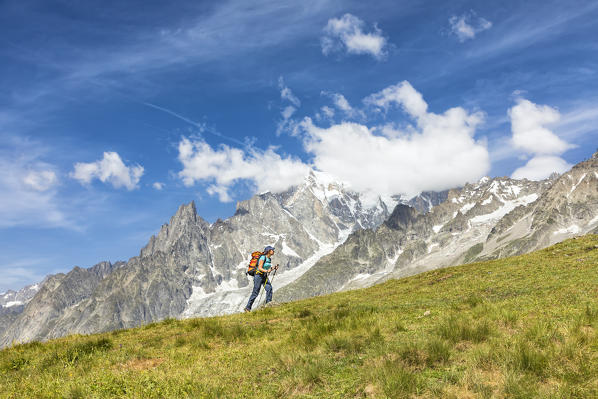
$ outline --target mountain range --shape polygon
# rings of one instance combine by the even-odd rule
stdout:
[[[273,277],[276,301],[282,302],[371,285],[386,280],[446,266],[525,253],[580,234],[598,233],[598,152],[562,175],[539,181],[484,177],[480,181],[443,192],[427,192],[411,199],[376,200],[373,204],[328,176],[317,172],[310,173],[302,184],[282,193],[263,193],[238,203],[235,214],[227,219],[209,223],[200,217],[194,203],[184,204],[136,256],[125,262],[102,262],[87,269],[76,267],[67,273],[48,276],[40,283],[0,295],[0,346],[35,340],[43,340],[75,333],[85,334],[132,327],[170,317],[181,318],[226,314],[240,311],[249,296],[251,285],[245,271],[251,252],[273,244],[277,249],[274,262],[280,264],[280,274]]]

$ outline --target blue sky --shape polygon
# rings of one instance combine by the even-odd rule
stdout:
[[[585,1],[562,2],[382,1],[371,3],[352,1],[281,1],[176,2],[176,6],[154,1],[118,1],[86,2],[10,0],[0,3],[0,225],[0,292],[40,281],[47,273],[66,272],[76,265],[87,267],[103,260],[125,260],[134,255],[181,204],[195,199],[200,215],[210,221],[233,215],[236,203],[259,191],[280,191],[299,180],[311,168],[329,173],[365,194],[410,196],[424,189],[446,189],[486,175],[540,178],[588,158],[598,148],[598,3]]]

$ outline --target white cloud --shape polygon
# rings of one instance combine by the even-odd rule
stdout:
[[[365,98],[364,103],[383,108],[399,104],[418,125],[407,132],[388,132],[388,125],[384,127],[385,135],[377,134],[378,129],[355,123],[341,123],[326,129],[315,126],[308,117],[301,125],[306,134],[304,138],[305,149],[314,156],[314,167],[335,176],[360,192],[373,192],[383,196],[398,194],[411,196],[425,190],[442,190],[477,180],[489,170],[489,155],[484,143],[474,141],[475,128],[484,120],[481,113],[470,114],[460,107],[452,108],[441,114],[427,113],[427,105],[420,94],[408,82],[404,81]]]
[[[327,106],[323,106],[322,108],[321,106],[321,111],[322,115],[319,114],[319,119],[324,118],[331,119],[334,117],[335,113],[334,109],[331,108]]]
[[[361,124],[344,122],[327,128],[318,127],[307,117],[295,128],[302,138],[305,151],[313,157],[313,164],[308,165],[301,161],[290,157],[283,158],[270,148],[259,151],[245,151],[224,145],[214,149],[203,141],[184,138],[179,142],[179,160],[184,168],[177,174],[187,187],[199,183],[206,183],[208,193],[218,196],[221,201],[232,201],[231,190],[233,185],[243,180],[251,181],[258,192],[270,191],[279,192],[301,183],[311,168],[328,173],[338,180],[346,183],[353,189],[375,200],[379,195],[385,198],[397,194],[411,196],[425,190],[442,190],[477,180],[489,171],[489,156],[484,142],[476,141],[474,135],[477,127],[483,120],[483,113],[470,113],[459,107],[449,109],[442,114],[427,113],[427,105],[420,94],[407,82],[402,82],[367,97],[364,101],[368,105],[385,109],[394,106],[401,106],[411,119],[415,120],[416,126],[409,126],[406,131],[398,131],[392,123],[377,127],[369,127]]]
[[[154,189],[158,190],[162,190],[164,187],[165,186],[164,183],[158,182],[154,182],[152,186]]]
[[[281,98],[287,100],[292,103],[295,107],[300,107],[301,103],[299,99],[293,94],[290,88],[289,88],[285,85],[283,77],[279,77],[278,85],[280,90]]]
[[[2,259],[0,269],[0,273],[3,277],[0,283],[0,292],[3,292],[9,289],[16,290],[20,289],[28,285],[42,281],[45,275],[39,272],[40,267],[48,264],[49,260],[46,258],[24,258],[17,261],[13,261]]]
[[[551,174],[555,172],[560,174],[570,169],[573,165],[569,164],[563,159],[557,156],[536,156],[528,161],[526,165],[515,170],[511,177],[515,179],[521,179],[526,178],[530,180],[542,180],[548,178]]]
[[[77,180],[82,184],[89,184],[95,177],[104,183],[110,183],[116,188],[125,187],[129,190],[135,189],[140,179],[144,172],[144,168],[140,165],[130,166],[126,166],[116,152],[104,152],[103,159],[89,163],[76,163],[74,166],[74,171],[69,175],[73,178]]]
[[[43,192],[48,190],[54,187],[58,181],[56,174],[53,170],[39,170],[35,171],[31,171],[24,177],[23,181],[26,185],[35,190]]]
[[[598,129],[595,128],[598,126],[598,103],[595,99],[589,100],[586,99],[582,104],[575,104],[573,108],[563,113],[560,120],[555,128],[561,138],[569,140],[583,140],[586,142],[598,142]]]
[[[284,131],[289,129],[293,126],[293,122],[291,119],[292,116],[297,110],[301,105],[299,98],[294,95],[290,88],[285,85],[283,77],[281,76],[278,81],[278,86],[280,91],[281,99],[289,102],[293,105],[288,105],[283,108],[281,112],[282,120],[279,121],[277,127],[277,135],[281,134]]]
[[[323,91],[319,94],[329,97],[332,101],[334,107],[347,117],[351,119],[366,119],[365,113],[360,109],[353,107],[345,97],[345,96],[339,93],[334,93]],[[326,106],[321,108],[324,117],[328,119],[332,119],[335,115],[335,110],[330,107]],[[316,119],[322,119],[322,115],[316,115]]]
[[[560,111],[546,105],[537,105],[528,100],[519,98],[516,105],[507,111],[511,121],[512,141],[513,147],[533,156],[526,165],[517,169],[513,174],[512,178],[527,178],[533,180],[540,180],[546,178],[553,172],[561,173],[572,167],[565,160],[556,156],[575,146],[564,141],[545,126],[557,124],[560,119]]]
[[[492,23],[485,19],[476,15],[475,12],[471,11],[460,16],[461,17],[453,16],[449,19],[449,21],[451,28],[451,32],[456,35],[460,42],[472,39],[479,33],[492,27]]]
[[[374,26],[372,32],[364,33],[365,22],[350,14],[346,14],[340,18],[331,18],[324,29],[325,34],[321,40],[322,51],[324,55],[345,49],[348,53],[355,54],[367,54],[371,55],[377,59],[382,59],[386,54],[385,47],[387,42],[380,29]]]
[[[512,139],[514,147],[534,154],[559,154],[573,147],[573,146],[560,139],[557,135],[545,127],[545,125],[554,124],[560,120],[560,114],[557,110],[546,105],[541,106],[537,105],[526,99],[518,99],[516,104],[507,112],[511,120]]]
[[[282,116],[284,121],[286,121],[291,118],[291,116],[295,113],[296,109],[295,107],[291,106],[286,106],[281,113]]]
[[[427,104],[423,99],[422,95],[413,88],[409,82],[405,81],[400,83],[386,88],[379,92],[369,96],[363,101],[367,104],[374,105],[387,110],[391,105],[395,104],[399,105],[410,115],[414,117],[418,120],[427,115]]]
[[[178,158],[184,168],[177,174],[186,186],[191,186],[198,182],[211,183],[207,191],[212,195],[217,194],[222,202],[228,202],[233,199],[229,191],[232,185],[242,180],[248,180],[254,183],[257,192],[278,192],[283,191],[291,186],[301,183],[309,171],[309,167],[299,160],[291,157],[282,157],[272,148],[252,150],[247,153],[242,150],[224,145],[214,149],[204,141],[196,140],[192,141],[187,138],[183,137],[178,146],[179,154]]]
[[[353,113],[353,109],[345,97],[341,94],[336,93],[332,95],[335,106],[339,109],[343,111],[348,114],[352,114]]]
[[[19,226],[78,228],[66,216],[61,207],[57,195],[58,179],[54,166],[41,160],[47,151],[46,146],[20,138],[3,136],[0,148],[0,228]],[[2,150],[4,146],[8,151]]]

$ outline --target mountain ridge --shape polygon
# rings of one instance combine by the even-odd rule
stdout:
[[[595,153],[592,158],[577,165],[563,175],[538,182],[500,177],[488,178],[440,193],[425,193],[406,202],[423,205],[418,210],[397,199],[391,213],[388,205],[380,199],[370,208],[362,203],[360,196],[326,176],[310,173],[303,184],[280,194],[263,193],[238,203],[234,216],[210,224],[199,215],[194,202],[183,204],[140,251],[140,255],[114,265],[103,262],[89,269],[76,268],[65,274],[50,276],[30,298],[11,308],[0,306],[0,319],[6,326],[0,333],[0,345],[5,346],[15,342],[53,338],[72,333],[87,333],[126,328],[166,318],[182,318],[233,313],[241,310],[249,294],[250,282],[245,273],[249,254],[267,244],[277,246],[276,262],[282,266],[275,282],[275,301],[288,301],[343,290],[368,286],[384,280],[478,259],[491,259],[525,252],[574,235],[598,229],[598,158]],[[572,223],[576,220],[583,221],[581,227]]]
[[[265,193],[237,203],[237,212],[230,218],[210,224],[199,216],[194,201],[181,205],[168,223],[163,225],[158,233],[152,236],[137,256],[130,259],[100,281],[85,282],[85,277],[77,270],[53,278],[59,282],[42,286],[43,293],[35,295],[25,306],[21,314],[11,319],[10,325],[0,336],[0,346],[23,341],[56,337],[71,333],[86,333],[131,327],[165,318],[232,313],[239,310],[246,300],[250,282],[245,275],[248,253],[264,247],[264,242],[275,245],[279,249],[277,260],[283,267],[278,284],[288,283],[307,269],[323,255],[333,250],[355,229],[376,226],[388,217],[388,209],[382,201],[371,208],[364,207],[358,194],[346,190],[343,185],[328,181],[313,173],[307,176],[305,183],[282,194]],[[60,283],[66,278],[72,284],[87,287],[86,296],[69,294],[68,289]],[[59,299],[71,296],[70,302]],[[45,309],[45,316],[39,313],[39,309]]]

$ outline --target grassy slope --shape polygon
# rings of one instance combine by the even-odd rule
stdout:
[[[253,313],[206,319],[168,320],[139,328],[89,336],[72,336],[48,342],[19,345],[0,352],[0,397],[17,398],[74,397],[231,397],[238,398],[301,397],[305,398],[390,397],[522,397],[598,397],[598,235],[588,235],[524,256],[448,268],[388,282],[368,289],[345,292],[264,309]]]

